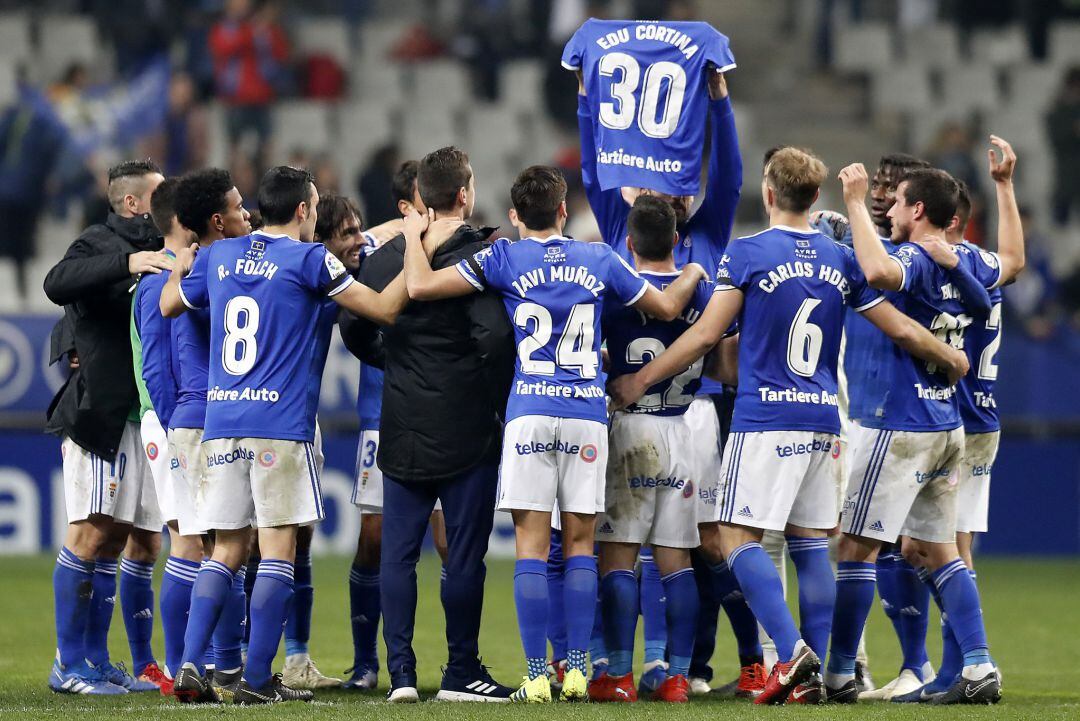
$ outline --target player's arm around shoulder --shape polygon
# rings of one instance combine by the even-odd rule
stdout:
[[[690,263],[685,266],[677,279],[661,291],[646,282],[645,291],[633,305],[637,309],[653,317],[663,321],[671,321],[678,317],[690,302],[702,281],[708,277],[706,271],[697,263]]]
[[[433,215],[421,214],[414,209],[405,219],[404,233],[406,244],[403,275],[408,298],[414,300],[434,300],[462,296],[483,289],[482,280],[478,278],[467,278],[465,273],[469,270],[475,273],[477,269],[461,270],[461,264],[438,270],[432,269],[422,236],[433,220]]]
[[[190,308],[185,301],[181,288],[181,281],[190,274],[194,264],[198,247],[198,243],[193,243],[189,247],[181,249],[174,261],[174,268],[168,280],[163,287],[159,302],[159,308],[162,315],[168,318],[174,318],[180,316]]]
[[[900,347],[917,358],[946,369],[950,385],[954,384],[968,372],[969,364],[966,354],[937,339],[931,332],[903,313],[885,299],[860,313],[889,337]]]
[[[891,257],[880,241],[865,201],[869,185],[869,180],[865,167],[860,163],[854,163],[841,170],[839,178],[843,186],[843,193],[848,215],[856,257],[869,285],[876,289],[897,291],[902,288],[904,281],[904,271],[898,261]]]

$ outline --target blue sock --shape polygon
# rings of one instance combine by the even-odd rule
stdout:
[[[789,554],[795,566],[798,580],[799,598],[800,628],[803,639],[820,658],[826,658],[836,598],[836,584],[829,559],[829,543],[827,538],[806,538],[787,536],[786,540]]]
[[[263,558],[260,562],[256,581],[252,593],[248,655],[243,677],[254,689],[262,688],[270,681],[272,664],[280,642],[293,594],[294,574],[293,564],[285,560]]]
[[[232,585],[234,574],[228,567],[218,561],[210,560],[203,563],[196,577],[192,590],[190,607],[184,641],[184,649],[180,666],[192,662],[200,673],[204,672],[206,655],[210,644],[211,636],[221,614]],[[178,667],[173,673],[180,673]]]
[[[156,663],[151,646],[153,627],[154,594],[152,586],[154,563],[136,562],[125,558],[120,561],[120,603],[130,650],[132,655],[132,674],[138,677],[148,665]]]
[[[588,653],[589,661],[594,668],[599,664],[603,664],[606,669],[608,662],[608,652],[604,637],[604,615],[602,611],[602,600],[598,597],[595,606],[593,626],[589,641]],[[569,657],[569,648],[566,655]]]
[[[245,577],[246,615],[244,626],[244,638],[242,644],[242,649],[245,655],[246,655],[250,632],[250,604],[255,582],[257,578],[259,564],[261,559],[256,556],[249,558],[246,564]]]
[[[897,561],[902,560],[900,554],[891,550],[879,552],[876,562],[876,584],[882,607],[893,627],[899,643],[902,645],[903,632],[900,619],[900,613],[903,606],[899,598],[900,594],[897,581],[898,568]]]
[[[285,628],[285,656],[308,653],[314,595],[312,580],[312,569],[310,552],[302,554],[298,552],[295,558],[295,576],[294,595]]]
[[[584,674],[588,671],[584,660],[594,626],[598,595],[598,577],[596,559],[591,555],[568,556],[565,560],[564,587],[564,601],[567,612],[567,625],[568,669],[576,668]],[[581,663],[576,662],[577,655],[570,652],[581,652]]]
[[[173,678],[179,671],[184,648],[184,638],[191,601],[192,591],[200,563],[170,556],[167,560],[161,584],[160,603],[160,613],[164,637],[166,672]]]
[[[943,608],[963,656],[963,665],[967,666],[991,662],[977,587],[962,560],[957,559],[934,571],[931,575],[940,594]]]
[[[551,535],[551,539],[547,570],[549,601],[548,620],[546,634],[552,650],[552,658],[557,661],[565,660],[567,651],[566,636],[566,620],[564,598],[564,567],[561,542],[561,533],[553,529]]]
[[[741,545],[732,551],[726,560],[729,567],[734,573],[752,611],[776,646],[779,659],[783,662],[790,660],[800,636],[784,598],[783,588],[775,567],[760,543],[752,542]]]
[[[935,678],[928,686],[927,692],[932,693],[948,690],[962,670],[963,664],[963,655],[953,633],[946,614],[943,609],[940,595],[934,585],[930,572],[923,568],[919,568],[917,573],[921,581],[926,584],[931,595],[941,614],[941,631],[943,651],[941,663]]]
[[[669,676],[688,676],[693,651],[694,639],[700,602],[693,570],[689,567],[663,577],[662,581],[666,599],[666,620],[667,624]]]
[[[241,648],[246,618],[246,595],[244,590],[246,574],[246,567],[241,567],[234,576],[220,615],[213,630],[212,641],[215,671],[232,672],[241,668],[243,664]]]
[[[58,652],[61,665],[67,667],[84,662],[85,654],[84,639],[91,600],[95,562],[80,560],[69,548],[63,547],[59,552],[53,574],[54,608]]]
[[[603,627],[603,635],[608,661],[608,673],[614,676],[622,676],[632,671],[633,651],[638,615],[638,584],[633,572],[629,570],[621,569],[612,571],[604,576],[600,585],[602,615],[605,620]]]
[[[926,637],[928,632],[930,595],[928,587],[919,580],[916,569],[900,555],[896,559],[895,578],[900,606],[899,618],[900,640],[903,657],[902,668],[911,669],[922,680],[923,669],[928,660],[926,649]]]
[[[527,662],[530,679],[546,673],[546,632],[548,609],[548,593],[546,563],[538,559],[520,559],[515,562],[514,593],[520,635]]]
[[[115,604],[118,562],[114,560],[98,559],[95,563],[92,585],[92,592],[84,639],[86,659],[95,666],[109,662],[108,637]]]
[[[719,599],[721,605],[727,616],[737,643],[738,652],[742,665],[746,665],[745,661],[752,659],[757,662],[761,661],[763,654],[760,639],[757,619],[747,603],[737,579],[730,569],[727,563],[723,561],[711,567],[714,585],[713,591]]]
[[[876,569],[875,563],[849,562],[839,562],[836,578],[836,599],[832,626],[831,649],[827,667],[829,673],[843,677],[854,676],[858,647],[874,597]]]
[[[375,671],[379,669],[377,645],[380,614],[380,600],[379,569],[353,565],[350,571],[349,580],[350,613],[354,654],[353,668],[357,670],[365,668]]]
[[[664,586],[658,569],[650,551],[643,550],[640,555],[640,611],[643,621],[644,651],[644,660],[645,664],[664,660],[668,644]]]

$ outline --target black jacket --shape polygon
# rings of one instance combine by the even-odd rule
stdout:
[[[130,334],[131,290],[134,280],[128,271],[128,255],[141,250],[160,250],[163,242],[149,215],[125,219],[111,212],[106,223],[90,226],[71,244],[63,259],[50,270],[44,281],[44,291],[52,302],[64,306],[66,331],[70,333],[80,364],[54,398],[48,410],[46,430],[57,435],[69,437],[81,447],[111,461],[115,459],[126,420],[139,399],[134,377]],[[58,345],[71,345],[69,340]]]
[[[344,313],[339,325],[346,345],[358,358],[385,369],[378,464],[384,474],[403,482],[434,482],[457,475],[483,462],[498,463],[501,446],[502,420],[513,374],[514,338],[501,298],[488,292],[454,299],[430,302],[410,302],[394,324],[380,330],[374,324]],[[360,281],[380,292],[403,269],[404,236],[398,235],[365,260],[360,272]],[[436,269],[449,267],[482,249],[493,229],[464,226],[434,254],[431,265]]]

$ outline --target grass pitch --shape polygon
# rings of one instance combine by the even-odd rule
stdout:
[[[45,684],[54,648],[51,583],[52,557],[0,558],[0,718],[160,719],[287,718],[350,719],[367,717],[448,721],[495,718],[549,719],[553,713],[584,719],[615,720],[638,718],[719,719],[779,718],[862,719],[1080,719],[1080,560],[986,560],[980,564],[980,585],[993,653],[1004,673],[1005,697],[999,706],[934,708],[881,704],[846,707],[804,707],[758,708],[742,702],[695,698],[689,706],[676,707],[644,702],[632,705],[566,705],[533,707],[429,702],[409,707],[383,703],[387,674],[380,674],[381,691],[370,695],[335,692],[320,693],[314,704],[287,704],[269,708],[187,707],[156,695],[142,694],[110,699],[63,696],[50,692]],[[315,563],[316,603],[311,654],[325,674],[338,674],[352,662],[347,603],[348,558],[318,558]],[[517,633],[511,586],[512,562],[495,560],[489,564],[481,650],[496,679],[516,686],[525,665]],[[415,638],[421,696],[430,699],[439,686],[440,666],[446,659],[442,614],[438,599],[438,564],[430,555],[419,568],[421,592]],[[899,664],[899,650],[885,615],[875,608],[868,628],[871,668],[878,683],[889,681]],[[734,644],[723,616],[715,662],[718,682],[729,680],[736,672]],[[114,660],[129,660],[122,621],[114,620],[111,647]],[[928,641],[932,660],[940,658],[940,644],[935,622]],[[161,660],[161,628],[155,631],[155,648]]]

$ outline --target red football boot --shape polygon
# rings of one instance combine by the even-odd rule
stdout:
[[[767,676],[766,670],[764,665],[760,663],[753,663],[753,664],[741,667],[740,674],[734,692],[735,697],[754,699],[761,694],[765,687]]]
[[[151,663],[144,667],[136,680],[149,682],[157,686],[160,692],[164,696],[171,696],[173,692],[173,680],[166,675],[156,663]]]
[[[776,662],[760,695],[754,700],[754,704],[782,704],[787,700],[792,689],[796,686],[809,680],[811,676],[819,672],[821,664],[820,660],[808,646],[804,644],[789,662]]]
[[[588,687],[588,696],[590,701],[597,702],[635,702],[638,698],[632,672],[621,676],[613,676],[609,674],[604,674],[589,682]]]
[[[825,701],[825,694],[823,680],[820,674],[814,674],[809,680],[796,686],[792,689],[787,701],[790,704],[803,704],[812,705],[823,704]]]
[[[680,674],[675,676],[670,676],[652,693],[651,698],[654,701],[659,701],[671,703],[689,703],[689,682],[686,676]]]

